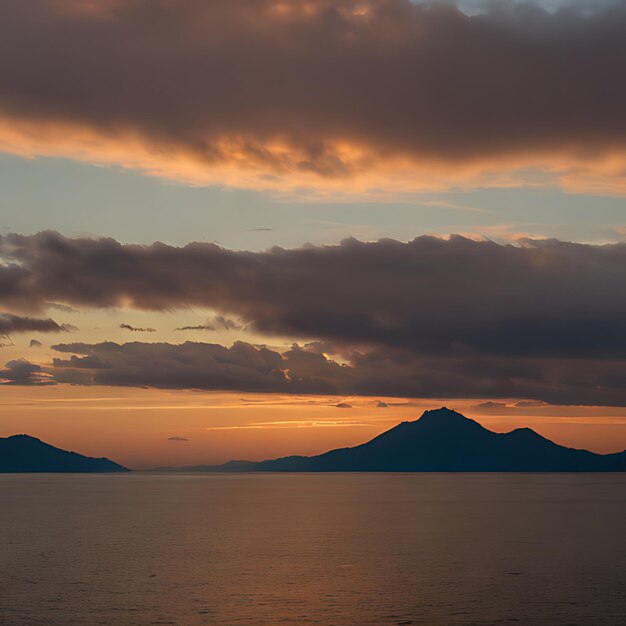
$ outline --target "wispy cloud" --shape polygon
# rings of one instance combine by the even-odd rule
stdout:
[[[202,324],[194,325],[189,325],[176,328],[173,330],[180,331],[215,331],[219,330],[236,331],[244,330],[244,327],[237,321],[221,315],[217,315]]]
[[[138,332],[145,333],[143,332],[151,333],[156,332],[156,329],[148,327],[144,328],[140,327],[135,327],[125,323],[121,323],[119,327],[122,329],[128,330],[134,332]]]
[[[371,424],[365,422],[349,421],[305,420],[286,420],[284,421],[275,421],[252,423],[237,425],[231,425],[204,427],[203,430],[246,430],[250,429],[254,430],[275,429],[273,428],[288,429],[315,428],[332,428],[355,427],[370,426]]]

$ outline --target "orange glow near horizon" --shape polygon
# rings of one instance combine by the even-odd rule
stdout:
[[[59,385],[47,387],[2,387],[0,398],[0,436],[25,433],[62,448],[93,456],[105,456],[133,468],[221,463],[231,459],[259,460],[293,454],[316,454],[335,448],[360,444],[402,421],[416,420],[424,410],[447,405],[478,421],[491,430],[505,432],[526,425],[559,444],[604,453],[626,449],[626,408],[538,406],[521,408],[506,400],[502,406],[481,406],[478,400],[415,400],[392,398],[348,398],[219,392],[176,391],[111,387],[81,387]],[[348,404],[352,408],[338,408],[339,403]],[[378,401],[386,403],[387,407],[377,408]],[[188,441],[170,440],[174,436]]]
[[[535,187],[556,186],[569,193],[590,193],[602,195],[626,195],[626,153],[611,151],[594,154],[577,154],[576,150],[503,154],[452,162],[407,154],[383,154],[375,148],[346,138],[336,137],[326,141],[324,162],[303,166],[310,157],[296,145],[280,138],[262,142],[252,137],[225,136],[208,140],[214,153],[210,159],[201,151],[194,152],[184,145],[160,143],[127,126],[104,131],[86,124],[49,120],[33,121],[0,114],[0,151],[25,158],[56,157],[105,166],[117,166],[151,176],[195,186],[219,186],[275,193],[286,199],[322,202],[352,202],[357,201],[386,202],[415,194],[441,192],[457,189]]]

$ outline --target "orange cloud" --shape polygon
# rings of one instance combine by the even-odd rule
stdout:
[[[304,2],[233,0],[228,3],[208,3],[198,0],[138,0],[134,1],[26,0],[20,3],[1,1],[0,38],[5,49],[0,65],[0,150],[24,156],[59,156],[134,169],[152,175],[200,185],[218,185],[333,198],[387,199],[416,192],[478,186],[559,185],[566,191],[620,194],[626,193],[626,135],[623,124],[626,91],[615,77],[624,74],[626,7],[551,13],[503,8],[470,17],[451,5],[414,5],[408,0],[311,0]]]
[[[159,143],[130,129],[116,129],[107,133],[80,124],[30,121],[0,114],[0,151],[27,158],[46,157],[61,157],[107,166],[119,166],[148,175],[198,186],[217,186],[275,192],[287,197],[300,199],[313,198],[317,201],[352,201],[362,199],[370,201],[388,201],[415,193],[436,192],[454,188],[470,189],[477,187],[495,188],[557,186],[570,193],[591,193],[601,195],[626,195],[626,152],[598,153],[592,157],[565,152],[532,153],[450,162],[444,160],[406,155],[378,154],[376,147],[339,142],[328,142],[321,157],[307,165],[308,155],[296,145],[277,142],[257,144],[243,137],[225,137],[213,142],[214,156],[208,157],[174,143]]]

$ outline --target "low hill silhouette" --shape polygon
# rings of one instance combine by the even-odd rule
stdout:
[[[85,473],[108,472],[121,472],[130,470],[106,458],[92,458],[57,448],[38,439],[24,434],[0,438],[0,473],[62,472]]]
[[[364,444],[349,448],[336,449],[316,456],[293,456],[259,462],[230,462],[220,466],[197,466],[193,469],[206,471],[323,472],[615,472],[626,471],[626,452],[604,455],[561,446],[543,437],[529,428],[521,428],[502,434],[488,430],[475,421],[445,407],[436,410],[426,411],[418,420],[401,423]]]

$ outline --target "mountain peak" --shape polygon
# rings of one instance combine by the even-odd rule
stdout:
[[[446,407],[441,407],[441,408],[424,411],[424,412],[418,421],[426,421],[426,422],[434,420],[439,421],[455,422],[472,421],[460,413]]]
[[[476,421],[466,417],[460,413],[446,407],[442,407],[438,409],[428,410],[423,413],[419,419],[410,423],[422,427],[430,429],[439,429],[447,431],[470,427],[478,427],[482,429],[482,426]]]
[[[519,428],[507,433],[500,433],[489,430],[476,421],[446,407],[425,411],[418,420],[404,421],[364,443],[353,447],[335,449],[315,456],[292,456],[257,462],[207,467],[205,471],[322,472],[626,472],[626,453],[602,455],[583,450],[566,448],[548,440],[529,428]]]

